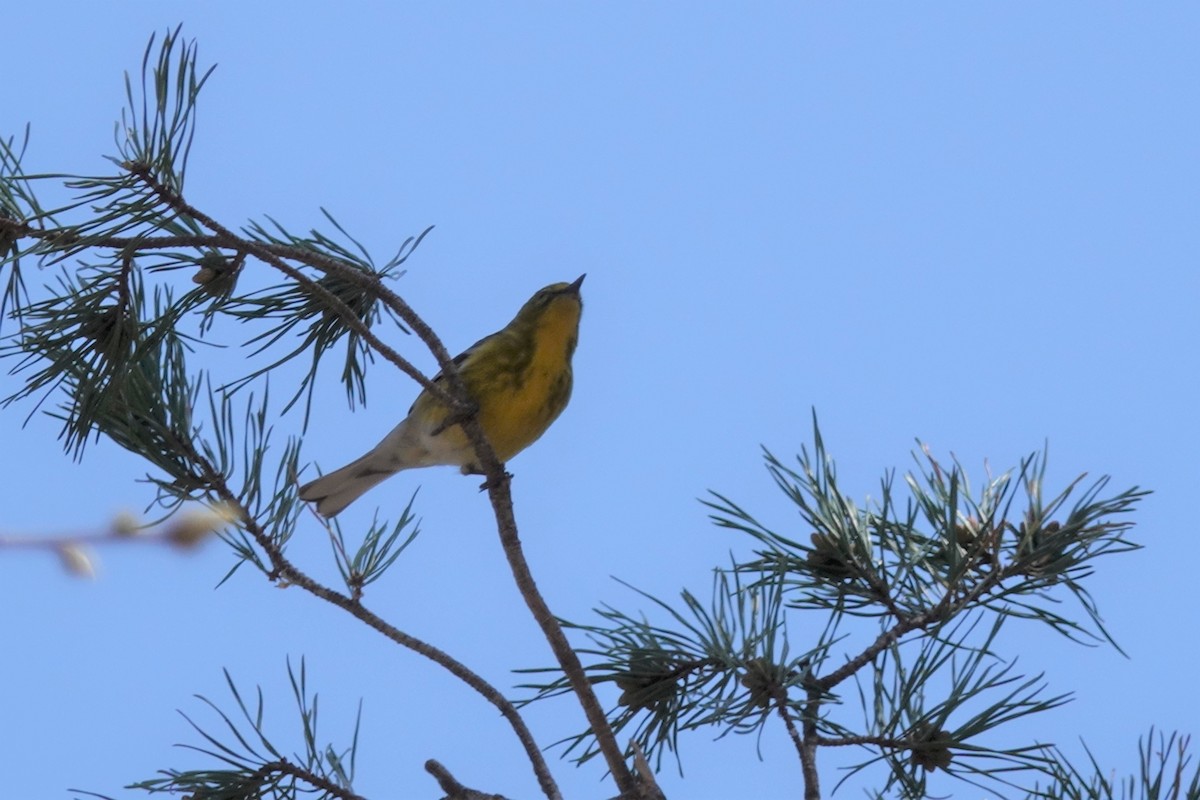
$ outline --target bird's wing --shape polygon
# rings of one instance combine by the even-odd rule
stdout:
[[[498,336],[499,332],[484,337],[476,342],[452,359],[452,363],[461,370],[465,363],[486,343]],[[432,379],[433,384],[440,384],[444,378],[444,372],[440,370]],[[410,408],[408,413],[411,414],[417,403],[420,399],[420,395]]]

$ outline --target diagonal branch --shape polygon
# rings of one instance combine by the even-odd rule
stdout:
[[[623,797],[638,797],[641,789],[627,766],[620,747],[577,654],[567,639],[560,625],[537,588],[522,549],[514,517],[510,484],[511,476],[506,473],[489,446],[486,452],[477,446],[476,451],[487,478],[486,486],[496,517],[502,546],[519,591],[542,630],[581,705],[599,747]],[[471,418],[470,423],[478,428],[478,422]],[[652,780],[652,776],[644,776],[644,780]]]
[[[428,378],[406,359],[377,337],[349,306],[326,288],[286,262],[267,245],[239,236],[184,200],[181,196],[163,184],[142,165],[128,165],[131,173],[139,178],[167,205],[179,214],[193,219],[214,233],[211,244],[227,249],[247,253],[282,272],[323,302],[381,355],[419,383],[422,387],[448,406],[461,412],[466,410],[458,399]],[[450,357],[432,331],[399,296],[383,285],[379,278],[348,267],[335,259],[294,247],[296,258],[369,287],[415,331],[440,360],[443,354],[448,362]],[[441,352],[434,351],[434,343]]]
[[[367,800],[364,797],[346,789],[319,775],[293,764],[285,759],[265,763],[253,774],[260,782],[268,779],[274,774],[283,774],[297,778],[325,792],[327,796],[344,800]]]
[[[427,658],[445,669],[475,690],[496,707],[509,723],[529,758],[541,788],[549,800],[561,800],[561,794],[531,733],[514,705],[497,689],[462,663],[437,647],[401,631],[365,607],[358,601],[318,582],[296,567],[241,503],[214,465],[188,442],[180,442],[181,446],[198,469],[204,481],[214,495],[237,513],[239,523],[267,555],[272,568],[267,578],[288,585],[294,585],[350,614],[396,643]]]
[[[1021,570],[1018,565],[1009,565],[1003,568],[991,571],[981,580],[970,586],[954,583],[949,585],[939,601],[927,611],[902,619],[895,625],[882,633],[858,655],[833,672],[815,681],[815,685],[823,691],[828,691],[851,676],[908,633],[946,622]]]
[[[474,405],[446,348],[433,331],[405,301],[373,277],[317,254],[306,254],[306,262],[370,287],[421,339],[437,359],[449,391],[442,390],[374,336],[339,298],[258,243],[238,237],[219,223],[185,202],[179,195],[157,180],[144,165],[133,164],[126,166],[168,206],[213,231],[220,246],[249,253],[283,272],[326,302],[372,346],[461,416],[459,423],[475,448],[497,521],[501,542],[519,591],[542,630],[580,702],[619,790],[632,797],[639,790],[579,659],[535,584],[521,546],[513,510],[509,478],[474,414]],[[352,599],[337,595],[352,604]]]

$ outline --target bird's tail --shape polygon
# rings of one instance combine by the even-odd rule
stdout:
[[[317,510],[323,517],[333,517],[369,490],[400,470],[393,464],[381,465],[374,450],[341,468],[320,477],[299,488],[299,496],[302,500],[316,503]]]
[[[411,468],[462,463],[462,457],[453,439],[439,448],[431,448],[430,443],[435,438],[409,417],[396,426],[375,448],[351,463],[306,484],[299,489],[299,499],[316,503],[318,512],[324,517],[333,517],[369,490],[397,472]],[[444,437],[436,440],[444,443]]]

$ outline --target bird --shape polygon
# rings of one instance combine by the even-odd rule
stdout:
[[[567,406],[573,387],[572,358],[577,344],[582,305],[580,289],[586,273],[574,281],[553,283],[537,291],[503,329],[483,338],[453,359],[470,399],[476,404],[478,422],[500,461],[506,462],[541,437]],[[459,424],[445,424],[450,409],[426,389],[416,399],[405,418],[368,452],[352,462],[299,487],[298,498],[315,504],[317,512],[328,519],[338,514],[373,487],[401,470],[442,465],[459,465],[463,474],[482,474],[471,442]],[[440,372],[432,379],[435,385],[444,386],[444,373]]]

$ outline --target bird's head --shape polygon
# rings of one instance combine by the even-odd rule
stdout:
[[[586,273],[570,283],[562,282],[551,284],[539,290],[527,301],[518,313],[515,322],[534,325],[543,325],[576,327],[581,316],[582,304],[580,289]]]

